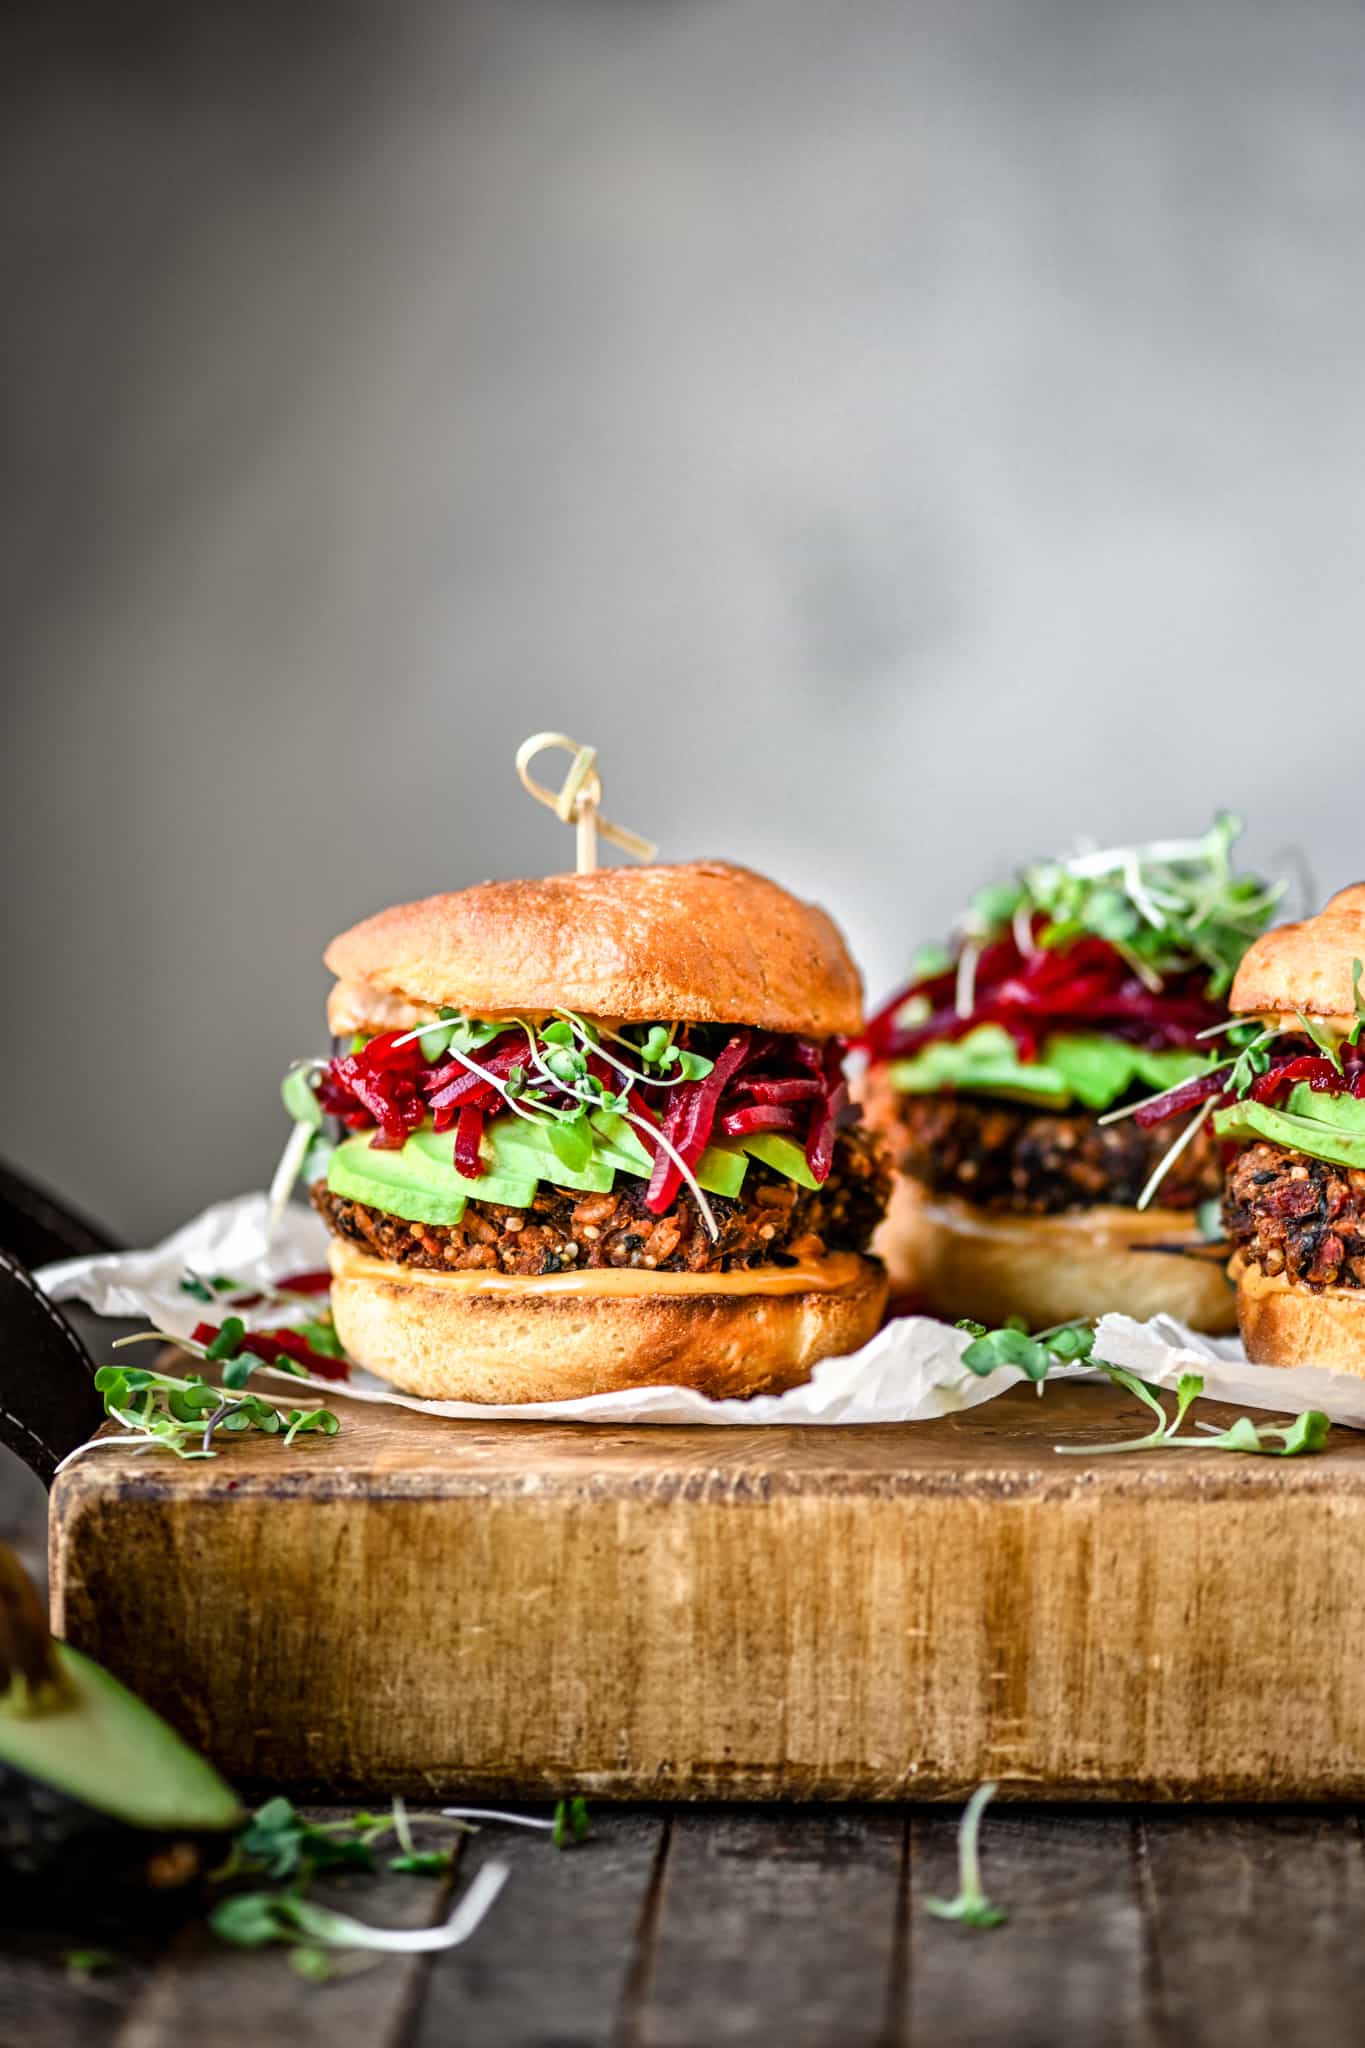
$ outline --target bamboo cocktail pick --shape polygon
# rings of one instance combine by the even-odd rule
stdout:
[[[641,862],[653,861],[658,847],[632,831],[599,815],[602,787],[596,767],[596,750],[562,734],[543,732],[526,738],[516,753],[516,771],[527,792],[553,810],[562,822],[576,825],[577,872],[590,873],[597,868],[597,843],[599,835]],[[555,748],[572,755],[571,764],[558,794],[536,780],[529,771],[532,761],[542,752]]]

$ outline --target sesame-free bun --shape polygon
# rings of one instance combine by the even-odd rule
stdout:
[[[1354,1020],[1353,961],[1365,959],[1365,881],[1341,889],[1315,916],[1271,929],[1256,940],[1243,957],[1231,989],[1228,1007],[1238,1014],[1292,1015],[1296,1010],[1325,1019]]]
[[[330,1246],[332,1310],[338,1335],[352,1358],[404,1391],[427,1399],[481,1403],[541,1402],[656,1385],[689,1387],[715,1399],[774,1393],[805,1381],[817,1360],[858,1350],[877,1332],[885,1305],[888,1284],[882,1266],[873,1259],[842,1253],[814,1263],[810,1284],[790,1293],[706,1290],[702,1275],[695,1290],[612,1294],[581,1291],[591,1275],[563,1275],[556,1281],[465,1286],[468,1276],[439,1274],[375,1259],[336,1239]]]
[[[428,1014],[445,1004],[485,1017],[565,1009],[616,1020],[730,1023],[817,1037],[858,1034],[862,1027],[861,983],[841,935],[828,915],[750,870],[718,862],[696,862],[487,883],[383,911],[335,938],[324,957],[339,981],[328,1010],[333,1031],[388,1029],[394,1016]]]
[[[1010,1315],[1023,1315],[1031,1329],[1114,1311],[1142,1320],[1163,1312],[1209,1334],[1229,1333],[1236,1327],[1236,1299],[1221,1264],[1193,1253],[1206,1245],[1187,1212],[1106,1205],[1038,1217],[997,1214],[952,1198],[930,1198],[909,1176],[898,1174],[886,1217],[872,1245],[887,1265],[895,1308],[916,1308],[949,1321],[969,1317],[997,1327]],[[1168,1245],[1190,1248],[1168,1252],[1153,1247]]]
[[[1315,1366],[1365,1377],[1365,1291],[1336,1287],[1311,1288],[1280,1275],[1266,1275],[1259,1265],[1236,1254],[1228,1269],[1237,1286],[1238,1320],[1247,1357],[1253,1363],[1271,1366]]]

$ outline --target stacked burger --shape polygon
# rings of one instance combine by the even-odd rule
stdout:
[[[1241,1330],[1248,1357],[1260,1364],[1326,1366],[1365,1375],[1365,999],[1360,988],[1365,951],[1365,883],[1340,890],[1316,916],[1277,928],[1258,939],[1242,962],[1232,988],[1229,1051],[1203,1083],[1195,1117],[1208,1123],[1217,1141],[1231,1149],[1222,1214],[1229,1245]],[[1190,1105],[1173,1095],[1152,1106],[1153,1114],[1173,1118]]]
[[[820,1357],[857,1349],[879,1326],[887,1281],[867,1248],[885,1210],[889,1176],[844,1084],[844,1043],[862,1029],[860,982],[840,935],[825,913],[737,866],[696,862],[487,884],[386,911],[340,936],[325,957],[338,979],[328,1006],[338,1053],[293,1075],[286,1096],[305,1124],[331,1119],[342,1134],[312,1191],[332,1234],[333,1316],[349,1355],[411,1393],[448,1399],[527,1402],[661,1382],[744,1396],[798,1383]]]
[[[1033,1329],[1114,1310],[1144,1317],[1165,1310],[1206,1331],[1233,1327],[1233,1298],[1200,1224],[1221,1193],[1220,1149],[1205,1120],[1174,1150],[1145,1103],[1200,1102],[1223,1055],[1207,1041],[1228,1026],[1227,995],[1242,956],[1264,928],[1280,890],[1232,866],[1237,820],[1221,816],[1203,838],[1086,853],[1036,866],[976,898],[948,950],[920,958],[915,979],[884,1006],[867,1027],[864,1092],[870,1119],[886,1138],[900,1175],[879,1244],[898,1300],[944,1317],[996,1322],[1021,1314]]]

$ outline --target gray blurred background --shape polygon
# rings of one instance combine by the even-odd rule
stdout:
[[[320,951],[332,932],[387,902],[480,878],[572,865],[572,838],[517,791],[510,756],[524,733],[557,725],[600,745],[608,809],[677,856],[719,852],[766,867],[837,911],[879,992],[976,883],[1073,837],[1198,830],[1220,803],[1248,814],[1254,853],[1301,837],[1325,888],[1359,873],[1359,652],[1365,630],[1365,15],[1353,4],[1033,4],[671,0],[219,6],[166,5],[22,6],[6,15],[2,79],[5,737],[7,1115],[1,1150],[136,1240],[268,1175],[286,1128],[275,1088],[287,1059],[322,1045]]]

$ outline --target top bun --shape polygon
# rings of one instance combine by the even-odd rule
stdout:
[[[1365,882],[1357,882],[1337,892],[1317,915],[1267,931],[1253,943],[1241,962],[1230,992],[1229,1005],[1234,1012],[1283,1014],[1299,1010],[1318,1017],[1354,1018],[1353,961],[1365,961]]]
[[[327,1011],[334,1031],[393,1029],[447,1004],[482,1017],[563,1009],[617,1020],[731,1023],[811,1036],[856,1035],[862,1030],[861,982],[840,933],[827,915],[752,871],[724,863],[698,862],[664,866],[622,867],[534,880],[491,882],[381,912],[337,937],[326,950],[325,963],[339,978]]]

